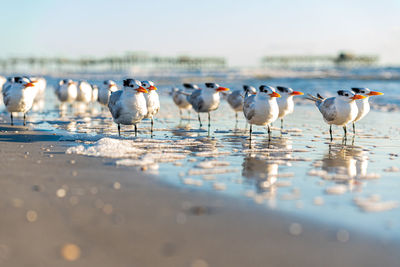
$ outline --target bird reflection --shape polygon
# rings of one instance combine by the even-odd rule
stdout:
[[[278,170],[279,164],[275,161],[267,160],[257,156],[256,154],[248,154],[244,159],[242,172],[242,176],[251,179],[255,179],[256,183],[257,194],[258,193],[268,192],[275,195],[276,191],[274,184],[277,180],[278,174]]]
[[[362,147],[356,146],[344,146],[339,145],[330,147],[328,154],[326,154],[322,160],[322,169],[331,174],[335,174],[336,178],[344,181],[359,178],[365,177],[367,175],[368,159],[368,153],[364,151]]]

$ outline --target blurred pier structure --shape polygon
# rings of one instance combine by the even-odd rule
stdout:
[[[26,72],[31,73],[38,72],[42,73],[85,72],[102,72],[106,71],[113,72],[144,70],[217,70],[225,68],[227,65],[225,58],[219,57],[203,57],[181,56],[171,57],[153,56],[140,52],[131,52],[121,56],[111,56],[99,58],[95,57],[70,58],[64,57],[12,57],[5,59],[0,59],[0,72],[7,73]]]
[[[378,56],[364,55],[356,55],[349,53],[343,52],[336,56],[320,55],[311,55],[277,56],[267,56],[262,58],[261,62],[263,67],[274,68],[285,68],[308,67],[316,67],[314,68],[323,67],[363,67],[372,66],[378,63]]]

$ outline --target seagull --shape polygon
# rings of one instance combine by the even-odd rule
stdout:
[[[26,114],[32,107],[34,98],[37,91],[35,87],[34,89],[35,84],[31,82],[28,78],[24,77],[14,77],[10,79],[10,80],[2,90],[3,97],[3,101],[7,109],[10,113],[11,125],[13,125],[13,112],[20,112],[24,114],[23,119],[24,117],[23,125],[26,126]]]
[[[112,93],[118,90],[118,88],[116,84],[113,80],[106,80],[99,86],[98,97],[98,101],[103,105],[107,106],[108,104],[111,93]]]
[[[368,101],[370,96],[383,95],[383,93],[375,91],[371,91],[370,89],[366,88],[352,88],[353,92],[359,95],[365,96],[365,98],[361,100],[356,102],[358,109],[358,113],[357,117],[353,120],[353,132],[355,135],[355,122],[359,121],[360,120],[366,115],[367,115],[370,110],[370,105]]]
[[[236,90],[229,94],[227,98],[227,102],[228,102],[230,106],[235,112],[236,124],[238,121],[238,112],[243,111],[243,105],[244,99],[250,96],[251,95],[255,95],[257,92],[255,88],[253,86],[243,85],[243,90]]]
[[[127,125],[135,125],[135,136],[137,136],[137,124],[145,117],[147,113],[147,109],[146,100],[143,93],[147,93],[147,90],[144,88],[139,80],[131,79],[125,79],[123,82],[123,89],[113,92],[110,96],[108,107],[112,115],[114,122],[118,124],[118,132],[120,136],[120,124]]]
[[[92,88],[91,102],[94,103],[96,103],[98,101],[98,97],[99,89],[97,85],[92,84],[91,86]]]
[[[188,102],[192,105],[193,109],[198,113],[198,118],[201,128],[202,126],[201,119],[199,113],[208,113],[208,128],[210,128],[210,112],[217,109],[219,106],[220,101],[220,97],[219,92],[229,91],[230,88],[222,87],[215,83],[205,83],[206,88],[198,90],[193,91],[191,95],[187,97]]]
[[[76,100],[78,92],[77,85],[77,83],[70,79],[64,79],[60,81],[59,81],[58,85],[55,89],[55,93],[57,97],[61,103],[62,106],[66,103],[72,103]]]
[[[159,97],[158,93],[156,92],[157,88],[154,86],[154,82],[150,81],[142,81],[142,86],[149,92],[145,96],[147,107],[147,113],[145,117],[146,118],[150,118],[151,120],[151,136],[153,132],[153,118],[158,112],[160,108],[160,104]]]
[[[299,95],[303,95],[303,93],[298,91],[295,91],[291,88],[280,86],[275,87],[281,96],[281,97],[277,99],[277,101],[279,108],[279,113],[278,118],[282,119],[281,120],[281,129],[283,129],[283,118],[287,115],[293,113],[294,109],[293,95],[294,96]]]
[[[357,94],[347,90],[339,90],[336,97],[324,98],[320,95],[316,97],[309,94],[307,95],[307,99],[314,101],[316,105],[321,113],[325,122],[330,125],[330,136],[331,142],[333,141],[332,132],[332,124],[340,126],[343,126],[344,132],[344,139],[347,135],[347,130],[346,125],[357,117],[358,111],[357,105],[354,100],[367,98],[365,96]]]
[[[2,100],[2,92],[1,94],[4,85],[7,81],[7,79],[3,76],[0,75],[0,102],[4,102]]]
[[[270,86],[264,85],[259,86],[259,92],[255,95],[250,96],[245,99],[243,107],[243,112],[247,121],[250,125],[250,142],[252,135],[252,124],[263,126],[268,125],[268,129],[269,139],[271,134],[270,126],[269,124],[275,121],[278,117],[279,112],[279,108],[276,99],[278,97],[280,97],[280,94],[276,92],[274,88]]]

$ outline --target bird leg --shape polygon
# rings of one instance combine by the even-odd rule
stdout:
[[[154,122],[153,124],[153,118],[151,118],[151,139],[153,136],[153,126]]]
[[[269,141],[271,140],[271,132],[270,125],[266,126],[268,127],[268,131]]]
[[[23,118],[23,125],[26,126],[26,113],[24,113]]]
[[[10,115],[11,121],[11,126],[13,126],[14,125],[13,120],[13,115],[11,111]]]
[[[238,114],[239,113],[235,112],[236,126],[238,122]]]
[[[250,128],[249,133],[250,133],[249,142],[249,148],[251,149],[252,134],[252,124],[250,124]]]
[[[137,126],[138,125],[134,124],[135,130],[135,137],[137,137]]]
[[[210,116],[210,112],[208,112],[208,128],[210,129],[211,124],[210,119],[211,121]]]
[[[198,114],[198,120],[200,125],[200,129],[202,126],[202,124],[199,112]]]
[[[191,113],[189,109],[188,112],[188,119],[190,122]]]
[[[180,118],[182,121],[182,110],[180,109],[179,108]]]
[[[355,126],[355,122],[353,122],[353,132],[354,136],[356,133]]]
[[[347,138],[347,127],[345,126],[343,126],[344,132],[344,137]]]
[[[330,141],[332,142],[333,141],[332,130],[332,125],[330,125],[330,131],[329,129],[330,135]]]
[[[283,118],[281,118],[281,133],[283,129]]]
[[[119,136],[121,136],[120,129],[120,124],[118,124],[118,132]]]

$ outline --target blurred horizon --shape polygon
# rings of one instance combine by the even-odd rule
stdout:
[[[173,57],[185,55],[195,57],[222,57],[226,59],[229,66],[247,67],[260,65],[261,59],[266,56],[305,55],[326,55],[335,56],[342,51],[360,55],[378,56],[380,65],[400,65],[400,28],[397,22],[400,11],[400,2],[392,0],[374,1],[347,1],[324,2],[309,0],[298,3],[291,1],[214,1],[191,2],[176,0],[166,2],[162,1],[125,1],[121,0],[110,2],[102,0],[96,1],[71,1],[65,2],[45,0],[36,1],[16,1],[4,3],[0,24],[4,41],[0,45],[0,58],[19,57],[64,57],[68,58],[120,56],[128,52],[142,51],[152,55],[163,57]]]

